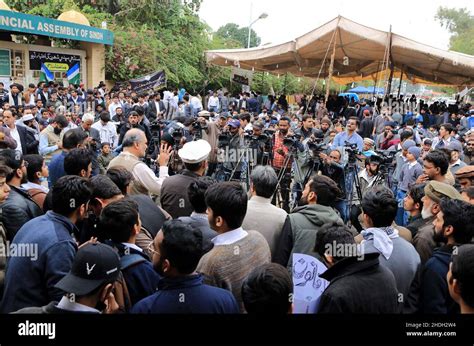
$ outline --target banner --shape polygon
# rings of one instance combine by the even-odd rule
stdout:
[[[253,72],[235,67],[234,67],[232,69],[231,81],[238,84],[245,85],[249,86],[251,84],[253,77]]]
[[[78,55],[71,55],[59,53],[54,53],[34,51],[29,51],[30,70],[41,70],[41,64],[44,63],[47,68],[51,71],[55,71],[66,72],[72,67],[77,64],[81,64],[81,57]]]
[[[132,90],[138,93],[150,90],[156,90],[162,88],[166,85],[166,76],[165,71],[158,71],[151,74],[135,79],[131,79],[129,82]]]
[[[66,39],[98,43],[108,45],[113,45],[114,35],[111,31],[89,26],[33,15],[26,14],[12,11],[0,10],[0,30],[17,32]]]

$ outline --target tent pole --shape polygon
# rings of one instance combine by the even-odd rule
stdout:
[[[401,88],[402,84],[403,76],[403,68],[402,66],[401,73],[399,84],[397,96],[397,99],[401,98],[400,97]]]
[[[389,55],[390,73],[388,83],[387,92],[384,94],[389,95],[390,95],[391,92],[392,82],[394,71],[394,67],[392,55],[392,31],[392,27],[390,24],[390,30],[389,34],[390,36],[389,51]]]
[[[331,57],[331,59],[329,69],[328,79],[326,84],[326,88],[325,103],[327,103],[329,97],[330,89],[330,83],[332,78],[334,66],[334,62],[336,50],[336,40],[334,40],[333,51]]]
[[[378,82],[378,78],[379,72],[378,72],[380,69],[380,62],[379,60],[378,65],[376,75],[375,81],[373,89],[372,97],[375,98],[376,87]]]

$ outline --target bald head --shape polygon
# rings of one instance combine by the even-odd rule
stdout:
[[[147,147],[147,139],[144,132],[139,129],[131,129],[126,132],[122,144],[124,150],[138,157],[144,157],[146,152]]]

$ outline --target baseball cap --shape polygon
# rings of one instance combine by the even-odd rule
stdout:
[[[78,296],[83,296],[89,294],[102,285],[116,281],[120,272],[120,258],[113,248],[107,245],[99,243],[95,243],[86,245],[78,250],[73,262],[71,271],[54,286],[68,293],[72,293]]]
[[[240,127],[240,121],[235,119],[231,120],[228,123],[229,126],[236,128]]]

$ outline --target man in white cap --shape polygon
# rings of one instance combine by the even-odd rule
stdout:
[[[200,177],[205,175],[208,165],[208,157],[211,151],[211,146],[206,140],[200,140],[187,143],[177,152],[184,164],[185,168],[181,173],[170,177],[163,182],[160,198],[162,208],[170,214],[175,219],[184,216],[190,216],[193,211],[193,207],[189,201],[187,192],[189,185]]]

